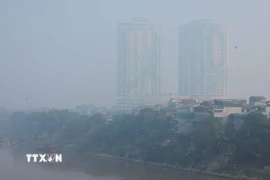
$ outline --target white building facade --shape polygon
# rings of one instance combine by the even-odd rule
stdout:
[[[117,74],[117,100],[118,108],[123,109],[131,109],[141,104],[140,100],[142,96],[155,96],[161,93],[162,89],[161,84],[161,73],[160,69],[161,57],[161,50],[160,33],[161,27],[159,24],[153,23],[141,18],[134,18],[131,22],[119,23],[118,28],[118,51]]]
[[[225,99],[228,95],[228,69],[227,65],[228,57],[228,25],[226,22],[222,22],[211,20],[200,20],[194,21],[180,27],[179,32],[179,96],[196,96],[205,99]]]

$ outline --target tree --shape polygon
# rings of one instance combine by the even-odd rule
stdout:
[[[265,164],[269,163],[269,159],[264,159],[269,156],[269,152],[268,150],[270,147],[269,136],[270,138],[270,122],[265,116],[260,113],[250,113],[245,119],[243,124],[239,131],[238,136],[238,143],[237,156],[236,156],[239,161],[254,161],[254,160],[259,158],[261,163],[260,165],[262,166]]]

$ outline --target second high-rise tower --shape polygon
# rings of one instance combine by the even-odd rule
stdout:
[[[228,50],[228,25],[226,22],[222,22],[211,20],[201,20],[197,21],[193,21],[180,27],[179,32],[179,96],[188,96],[206,99],[223,99],[228,97],[228,76],[227,72]]]

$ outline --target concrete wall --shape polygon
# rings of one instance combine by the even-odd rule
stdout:
[[[238,114],[236,113],[241,114],[242,112],[242,107],[224,107],[224,111],[223,115],[225,116],[229,116],[231,114]]]
[[[215,108],[214,111],[214,116],[215,118],[219,118],[222,123],[225,124],[228,122],[228,116],[231,114],[241,114],[242,112],[242,107],[226,107],[222,108]],[[223,112],[218,112],[218,111],[222,111]]]
[[[266,118],[270,118],[270,106],[267,106],[266,109],[266,111],[262,113],[265,115],[266,116],[268,117]]]
[[[214,111],[214,117],[216,118],[220,118],[224,117],[224,109],[222,108],[215,108]]]

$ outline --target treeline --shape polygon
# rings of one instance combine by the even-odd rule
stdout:
[[[220,121],[212,117],[205,118],[200,122],[196,132],[188,133],[178,133],[175,131],[176,125],[174,120],[162,111],[156,111],[149,109],[144,109],[136,116],[129,114],[114,116],[112,121],[106,121],[101,114],[96,114],[90,117],[81,115],[65,110],[54,110],[47,112],[37,112],[29,114],[18,112],[14,113],[11,118],[5,130],[14,138],[22,140],[28,140],[49,141],[61,147],[66,151],[83,152],[102,153],[129,158],[140,159],[144,161],[148,161],[186,166],[191,166],[197,168],[207,164],[214,169],[225,165],[229,163],[254,163],[259,167],[263,167],[270,164],[270,122],[264,115],[257,113],[252,113],[247,115],[240,130],[236,131],[232,124],[222,125]]]

